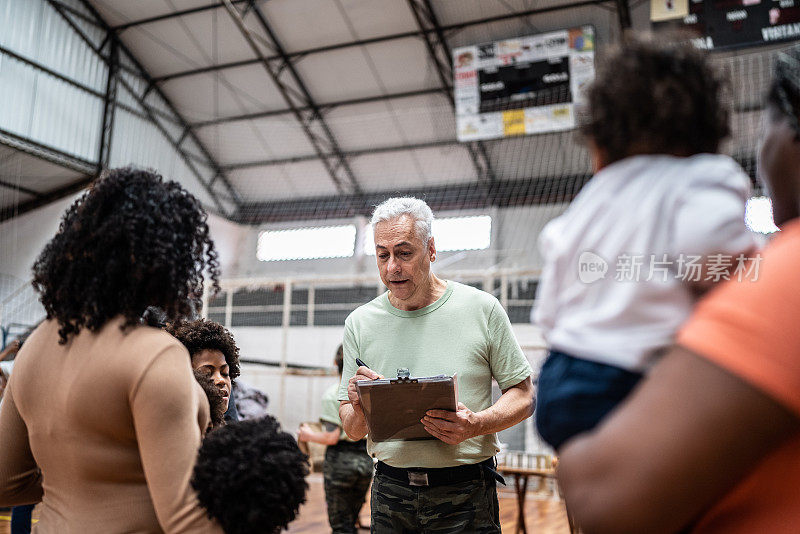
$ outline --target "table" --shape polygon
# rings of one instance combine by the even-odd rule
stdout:
[[[544,479],[556,479],[555,469],[550,467],[544,468],[523,467],[502,465],[498,465],[497,469],[500,474],[504,475],[514,475],[515,481],[515,487],[517,494],[517,503],[518,509],[517,524],[515,534],[527,534],[525,519],[525,502],[527,491],[529,477],[538,477]],[[567,513],[571,534],[575,531],[568,509]],[[556,485],[556,492],[558,490]]]

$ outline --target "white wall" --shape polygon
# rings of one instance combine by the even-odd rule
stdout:
[[[223,278],[233,278],[239,270],[239,262],[241,258],[241,253],[245,246],[244,241],[248,236],[247,227],[231,222],[215,214],[209,214],[208,219],[209,230],[217,251],[220,265],[221,274]]]
[[[75,194],[38,209],[0,223],[0,325],[7,327],[14,324],[13,335],[21,332],[44,317],[44,310],[38,300],[38,295],[30,285],[33,264],[45,246],[55,234],[65,211],[79,195]],[[208,220],[211,236],[216,244],[223,278],[235,272],[244,231],[242,227],[212,214]]]
[[[0,223],[0,276],[3,280],[0,284],[0,324],[5,327],[15,324],[31,326],[45,316],[44,309],[38,301],[38,296],[29,283],[32,277],[32,266],[44,247],[57,231],[62,214],[72,203],[78,195],[73,195],[21,216]],[[14,329],[14,334],[24,331],[26,326],[19,326]]]
[[[73,195],[43,207],[20,216],[0,223],[0,273],[6,274],[24,281],[31,279],[31,270],[34,262],[43,248],[55,234],[58,228],[61,217],[66,209],[74,202],[78,195]]]
[[[55,234],[64,213],[80,194],[75,194],[18,217],[0,223],[0,273],[23,280],[29,280],[31,276],[31,269],[35,260],[43,248]],[[211,236],[218,251],[223,277],[231,277],[236,272],[243,239],[246,234],[246,228],[210,213],[208,219]]]

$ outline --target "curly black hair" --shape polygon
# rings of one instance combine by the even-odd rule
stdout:
[[[214,383],[212,379],[205,373],[195,370],[193,372],[195,379],[200,385],[204,392],[209,403],[210,411],[210,426],[212,429],[225,425],[224,415],[226,410],[224,406],[225,401],[219,388]]]
[[[123,328],[139,323],[146,308],[157,305],[171,320],[191,316],[203,292],[203,270],[207,269],[215,291],[219,290],[219,264],[206,220],[207,216],[198,200],[176,182],[166,180],[152,172],[128,167],[108,171],[66,211],[57,233],[40,254],[33,267],[33,286],[39,293],[48,318],[58,320],[61,344],[85,328],[95,332],[114,317],[120,315],[126,319]]]
[[[281,429],[277,421],[271,415],[257,419],[234,422],[213,430],[207,434],[200,448],[191,483],[208,515],[219,522],[227,534],[276,534],[295,518],[301,504],[305,502],[308,485],[305,479],[308,473],[307,456],[302,453],[293,437]]]
[[[184,321],[168,324],[165,330],[181,342],[192,356],[203,350],[219,350],[224,356],[229,368],[230,379],[234,380],[240,375],[239,356],[239,350],[231,333],[221,325],[215,322],[204,319],[199,319],[192,321]]]
[[[684,35],[676,34],[651,35],[630,33],[626,35],[621,45],[613,47],[598,69],[597,76],[587,91],[587,104],[582,117],[581,133],[606,155],[606,163],[611,163],[636,154],[668,154],[688,156],[700,153],[717,153],[723,139],[730,135],[729,110],[723,103],[728,84],[720,73],[713,68],[705,53],[686,41]]]

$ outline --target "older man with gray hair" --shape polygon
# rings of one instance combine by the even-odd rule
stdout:
[[[415,198],[392,198],[377,206],[372,217],[377,264],[381,279],[389,291],[355,310],[345,321],[343,378],[339,390],[340,414],[344,429],[351,439],[360,440],[369,432],[355,387],[357,380],[372,380],[393,374],[398,368],[408,368],[415,376],[458,374],[458,411],[430,410],[421,422],[435,440],[368,442],[368,452],[378,460],[371,498],[373,532],[500,532],[494,456],[499,449],[495,433],[528,418],[533,411],[531,369],[514,336],[507,314],[494,296],[468,286],[438,278],[430,269],[437,256],[432,232],[433,213],[425,202]],[[493,405],[491,397],[492,377],[497,381],[503,394]],[[371,367],[356,366],[356,357]]]

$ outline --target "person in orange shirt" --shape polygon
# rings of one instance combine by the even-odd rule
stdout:
[[[767,130],[761,150],[760,168],[772,196],[775,221],[783,230],[762,254],[758,273],[743,281],[732,280],[711,292],[680,331],[674,346],[622,406],[592,432],[573,439],[561,451],[558,474],[571,514],[586,534],[640,532],[652,534],[681,531],[734,534],[800,532],[800,328],[797,324],[800,311],[800,161],[800,44],[778,54],[774,82],[768,97]]]

